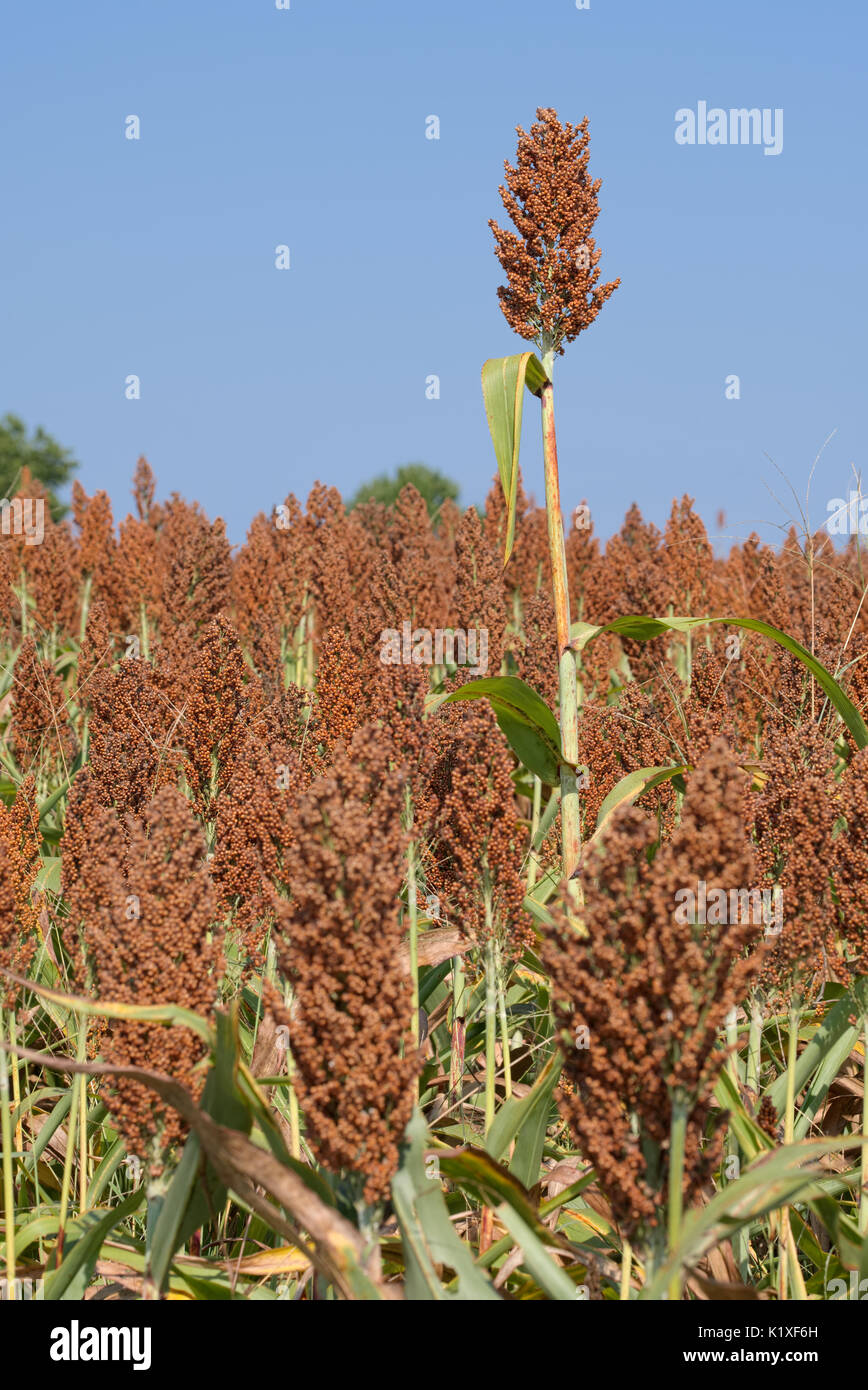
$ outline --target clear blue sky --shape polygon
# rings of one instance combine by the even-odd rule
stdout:
[[[815,523],[864,457],[866,428],[866,15],[860,0],[720,0],[593,0],[585,12],[568,0],[296,0],[283,12],[270,0],[45,0],[4,8],[0,44],[0,145],[2,149],[0,406],[48,429],[76,451],[87,491],[105,487],[124,516],[136,456],[147,454],[164,495],[175,488],[226,519],[231,538],[240,542],[253,515],[320,479],[349,492],[372,475],[418,459],[459,479],[465,504],[483,500],[495,467],[480,397],[481,361],[521,348],[500,314],[488,216],[500,216],[502,165],[538,105],[555,106],[563,120],[591,119],[591,172],[603,179],[598,233],[604,278],[623,277],[620,290],[557,366],[557,412],[565,506],[588,496],[597,530],[610,535],[633,499],[660,525],[674,496],[690,491],[710,525],[723,506],[734,534],[783,517],[763,482],[783,493],[768,453],[803,495],[813,457],[833,429],[813,490]],[[784,150],[776,158],[753,146],[678,146],[674,112],[698,104],[784,109]],[[536,409],[526,412],[524,466],[528,489],[543,496]],[[274,269],[275,246],[290,245],[291,270]],[[742,399],[725,400],[724,379],[739,374]],[[141,400],[125,400],[124,379],[141,377]],[[140,117],[140,141],[124,138],[125,117]],[[425,117],[440,117],[441,139],[425,140]],[[427,375],[440,375],[440,400],[425,399]]]

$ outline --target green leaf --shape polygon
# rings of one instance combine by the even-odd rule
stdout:
[[[515,1209],[504,1203],[497,1210],[497,1215],[522,1252],[522,1263],[536,1283],[553,1301],[575,1301],[580,1292],[569,1277],[554,1260],[536,1234]]]
[[[829,1153],[868,1144],[868,1136],[847,1135],[829,1140],[806,1140],[782,1146],[755,1159],[736,1181],[725,1184],[705,1206],[692,1210],[685,1215],[680,1239],[652,1280],[641,1292],[641,1299],[658,1299],[679,1267],[692,1264],[724,1237],[732,1237],[736,1231],[774,1210],[788,1205],[798,1199],[807,1202],[822,1196],[830,1181],[830,1175],[820,1168],[803,1166]]]
[[[39,807],[39,818],[40,822],[46,818],[60,801],[68,792],[72,784],[72,779],[68,778],[52,793],[48,797]]]
[[[730,1072],[725,1069],[720,1072],[714,1091],[715,1098],[723,1109],[728,1112],[728,1122],[746,1158],[751,1162],[760,1154],[768,1151],[774,1147],[771,1139],[756,1123],[746,1110],[737,1086]]]
[[[393,1201],[401,1229],[405,1267],[405,1292],[407,1299],[419,1301],[450,1301],[454,1299],[480,1301],[499,1301],[499,1296],[487,1276],[476,1266],[469,1249],[461,1240],[453,1227],[440,1184],[426,1178],[424,1154],[427,1130],[421,1113],[417,1108],[405,1132],[408,1143],[400,1168],[392,1182]],[[457,1277],[458,1288],[454,1293],[445,1288],[437,1272],[438,1264],[451,1268]]]
[[[524,1185],[489,1154],[471,1145],[437,1154],[437,1159],[442,1177],[478,1197],[491,1207],[495,1207],[505,1201],[534,1227],[540,1226],[539,1217]]]
[[[674,780],[690,769],[686,764],[652,767],[637,769],[620,779],[605,798],[600,808],[594,833],[585,847],[585,853],[600,840],[607,823],[616,810],[627,804],[632,804],[639,796],[665,782]]]
[[[426,706],[431,713],[445,703],[484,698],[489,700],[500,727],[520,761],[546,784],[556,786],[559,780],[561,763],[566,762],[561,751],[560,730],[554,715],[545,702],[533,688],[516,676],[496,676],[470,681],[449,694],[430,697]]]
[[[548,1060],[528,1093],[520,1098],[513,1096],[501,1106],[493,1122],[486,1141],[487,1152],[497,1161],[504,1156],[513,1140],[519,1138],[527,1126],[529,1134],[527,1145],[523,1146],[520,1160],[518,1144],[510,1168],[514,1176],[528,1188],[537,1182],[547,1119],[553,1091],[562,1067],[562,1059],[559,1051],[555,1051]],[[532,1169],[533,1157],[539,1151]]]
[[[162,1291],[165,1287],[174,1255],[190,1234],[214,1216],[222,1207],[226,1197],[226,1190],[209,1163],[204,1162],[200,1142],[195,1133],[191,1133],[153,1222],[148,1248],[148,1272],[156,1288]],[[239,1047],[236,1005],[229,1011],[217,1010],[215,1014],[216,1042],[214,1066],[206,1081],[200,1108],[219,1124],[247,1134],[251,1126],[251,1114],[239,1091],[237,1080]]]
[[[560,805],[560,789],[555,787],[540,818],[538,829],[530,846],[535,853],[540,850],[556,819]]]
[[[514,545],[520,443],[524,387],[537,395],[548,379],[542,365],[532,351],[512,356],[487,360],[482,369],[482,386],[485,408],[507,509],[507,526],[504,547],[504,565],[508,562]]]
[[[795,1137],[800,1138],[806,1133],[833,1080],[860,1038],[862,1019],[868,1011],[868,975],[855,980],[853,987],[825,1015],[810,1041],[800,1054],[795,1067],[795,1096],[809,1087],[795,1118]],[[786,1104],[787,1076],[786,1070],[768,1087],[767,1094],[774,1105],[779,1120]],[[849,1020],[854,1014],[858,1021],[852,1026]]]
[[[126,1154],[126,1147],[123,1137],[118,1137],[102,1158],[87,1189],[87,1202],[88,1206],[97,1204],[112,1176],[124,1161]]]
[[[67,1231],[66,1253],[59,1267],[45,1277],[44,1300],[52,1301],[66,1298],[80,1300],[103,1243],[114,1228],[142,1205],[145,1199],[145,1189],[141,1188],[129,1194],[119,1205],[104,1213],[96,1209],[87,1212],[71,1224]],[[72,1242],[69,1237],[77,1237]]]
[[[50,891],[54,893],[60,893],[61,887],[61,857],[45,857],[37,874],[34,885],[40,891]]]
[[[600,634],[608,632],[637,641],[648,641],[669,631],[687,632],[698,626],[722,623],[759,633],[770,638],[797,658],[817,681],[850,731],[859,749],[868,746],[868,727],[833,675],[811,653],[792,637],[763,620],[743,617],[688,617],[660,619],[643,615],[625,615],[599,628],[583,622],[574,623],[571,628],[571,645],[577,653]]]

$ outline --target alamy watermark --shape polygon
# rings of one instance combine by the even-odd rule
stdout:
[[[44,1280],[40,1278],[27,1279],[21,1278],[16,1278],[11,1281],[4,1277],[0,1279],[0,1302],[41,1301],[44,1297]]]
[[[467,667],[473,675],[484,675],[488,668],[488,628],[452,629],[414,629],[409,621],[404,621],[400,632],[396,629],[384,629],[380,634],[380,660],[383,664],[428,665]]]
[[[826,529],[829,535],[868,535],[868,496],[861,492],[861,481],[858,489],[849,489],[847,498],[836,497],[829,500],[826,505],[828,516],[826,523]]]
[[[779,155],[783,148],[783,108],[777,108],[725,108],[709,107],[706,101],[700,100],[695,111],[690,108],[680,108],[675,114],[675,141],[682,145],[763,145],[763,155]]]
[[[64,1362],[75,1361],[130,1362],[134,1371],[147,1370],[151,1367],[151,1327],[81,1326],[77,1319],[72,1319],[70,1325],[55,1327],[51,1333],[50,1358],[54,1361]]]
[[[675,920],[681,924],[726,925],[745,923],[764,927],[764,936],[780,936],[783,924],[783,889],[778,885],[772,888],[756,889],[716,887],[709,889],[705,880],[699,879],[695,887],[680,888],[675,894],[676,903]]]
[[[25,537],[25,544],[29,546],[42,543],[45,534],[44,523],[45,503],[43,498],[34,499],[16,497],[10,501],[4,498],[0,503],[0,532],[3,536],[16,535]]]

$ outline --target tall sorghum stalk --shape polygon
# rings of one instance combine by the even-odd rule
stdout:
[[[416,846],[414,840],[410,838],[407,845],[407,885],[410,969],[412,993],[411,1004],[411,1031],[414,1048],[418,1049],[420,1040],[419,1017],[418,922],[416,856]],[[413,808],[409,785],[405,794],[405,824],[408,834],[412,836],[413,820]]]
[[[534,776],[533,785],[532,815],[530,836],[531,846],[528,858],[527,877],[527,891],[531,891],[538,877],[541,866],[540,856],[534,848],[540,824],[542,804],[542,784],[539,776]]]
[[[540,388],[548,527],[559,664],[559,705],[563,762],[560,770],[563,874],[569,879],[578,865],[580,846],[580,810],[575,765],[578,761],[578,707],[575,659],[570,647],[570,617],[563,521],[561,509],[552,381],[554,358],[564,351],[563,345],[589,326],[620,281],[598,286],[600,254],[591,233],[599,211],[597,198],[601,180],[592,181],[588,174],[589,144],[588,123],[562,126],[554,110],[540,107],[529,134],[519,127],[516,166],[505,163],[506,183],[500,189],[501,200],[517,231],[508,231],[491,222],[498,257],[509,281],[497,291],[505,317],[516,333],[538,345],[547,381]]]
[[[862,1146],[861,1161],[861,1180],[859,1214],[859,1230],[863,1236],[868,1235],[868,1143]],[[862,1018],[863,1064],[862,1070],[863,1087],[862,1128],[863,1136],[868,1137],[868,1014]]]
[[[570,610],[563,522],[560,498],[557,450],[554,415],[552,376],[554,349],[544,352],[543,365],[550,380],[542,387],[542,420],[546,499],[559,665],[559,707],[562,749],[566,761],[560,765],[563,875],[568,879],[578,865],[581,839],[579,797],[574,766],[578,761],[578,714],[576,664],[570,645]]]
[[[496,1059],[495,1054],[497,1030],[497,977],[495,949],[496,945],[492,925],[490,890],[486,890],[486,925],[489,931],[484,950],[485,974],[485,1131],[486,1138],[495,1117],[495,1089]]]
[[[504,1071],[504,1100],[509,1100],[512,1095],[512,1074],[510,1052],[510,1040],[506,996],[508,980],[503,958],[503,953],[499,941],[495,939],[495,960],[497,979],[498,1010]]]
[[[686,1132],[690,1108],[687,1096],[681,1088],[676,1088],[671,1100],[671,1113],[668,1194],[668,1240],[670,1252],[675,1252],[680,1238],[683,1207],[683,1185]],[[669,1287],[669,1300],[678,1300],[681,1296],[681,1274],[680,1267],[671,1276]]]
[[[458,1105],[459,1121],[462,1117],[462,1108],[461,1104],[464,1067],[466,1028],[466,1004],[464,962],[461,955],[453,957],[452,984],[451,1042],[449,1106]]]
[[[6,1277],[7,1297],[14,1299],[16,1265],[15,1260],[15,1202],[13,1168],[13,1140],[8,1060],[4,1045],[0,1047],[0,1143],[2,1147],[2,1163]],[[0,1044],[5,1044],[5,1023],[4,1010],[0,1006]]]
[[[789,1207],[781,1209],[779,1225],[779,1271],[778,1298],[784,1301],[787,1297],[788,1287],[796,1299],[804,1301],[807,1297],[789,1217]],[[801,1020],[801,1002],[798,994],[794,993],[790,1003],[784,1125],[784,1143],[790,1145],[794,1142],[795,1124],[795,1077],[798,1058],[798,1037]]]

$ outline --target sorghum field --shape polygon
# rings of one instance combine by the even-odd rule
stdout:
[[[596,185],[587,177],[587,133],[542,108],[502,192],[517,233],[494,227],[508,321],[541,351],[485,364],[483,385],[499,469],[483,513],[447,502],[432,514],[410,486],[393,506],[345,503],[326,485],[257,517],[234,554],[221,523],[175,493],[163,501],[144,458],[134,471],[134,512],[116,526],[107,495],[75,488],[70,521],[49,519],[41,545],[11,533],[0,544],[0,861],[2,1272],[11,1291],[42,1279],[45,1299],[298,1300],[823,1300],[856,1298],[868,1271],[866,1092],[868,869],[868,611],[861,545],[792,529],[779,549],[750,539],[716,554],[688,496],[675,501],[663,533],[631,508],[619,533],[602,545],[570,476],[558,477],[551,368],[563,345],[590,325],[618,282],[597,287]],[[530,502],[519,477],[516,420],[527,387],[526,410],[541,402],[547,505]],[[39,500],[39,485],[24,477],[19,496]]]

